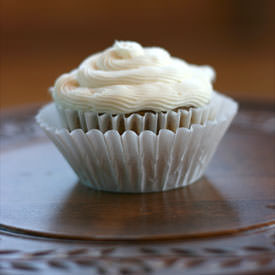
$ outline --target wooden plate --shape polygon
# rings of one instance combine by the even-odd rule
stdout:
[[[1,206],[0,220],[2,229],[34,235],[58,238],[93,240],[138,240],[171,239],[221,235],[259,227],[270,224],[274,221],[274,164],[270,158],[271,148],[274,136],[268,127],[264,125],[256,129],[252,127],[241,127],[239,122],[228,131],[204,177],[194,184],[181,189],[162,193],[140,194],[117,194],[94,191],[78,183],[77,178],[55,147],[35,128],[39,133],[38,137],[33,135],[26,139],[19,139],[11,145],[3,146],[0,156],[1,182]],[[21,133],[14,133],[15,137]]]
[[[274,120],[274,112],[267,105],[257,106],[246,105],[251,109],[241,109],[231,128],[223,140],[204,178],[192,185],[183,189],[162,193],[138,195],[122,195],[92,191],[79,184],[76,177],[54,147],[35,124],[33,119],[38,107],[32,106],[10,111],[0,112],[0,238],[0,274],[7,274],[138,274],[236,274],[275,274],[274,251],[274,218],[275,206],[274,199],[275,157],[273,152],[275,127]]]

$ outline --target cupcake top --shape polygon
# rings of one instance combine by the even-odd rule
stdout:
[[[183,60],[171,56],[166,50],[156,47],[143,47],[139,44],[135,42],[125,41],[116,41],[113,46],[101,52],[90,56],[82,62],[78,68],[68,73],[61,75],[56,81],[52,91],[52,95],[55,101],[62,106],[77,110],[117,114],[130,113],[148,110],[156,112],[164,112],[181,107],[199,107],[205,105],[210,101],[213,90],[212,83],[215,77],[215,72],[210,66],[200,66],[189,64]]]

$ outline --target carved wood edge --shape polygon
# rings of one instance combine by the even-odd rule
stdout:
[[[271,221],[254,225],[232,229],[225,230],[221,230],[216,232],[208,232],[196,234],[180,235],[172,234],[174,235],[157,235],[151,236],[141,235],[140,239],[136,236],[132,239],[128,237],[123,237],[112,239],[113,238],[99,237],[97,238],[92,236],[90,237],[82,237],[70,235],[50,233],[39,231],[35,231],[27,229],[18,228],[8,225],[0,224],[0,232],[8,232],[14,234],[35,237],[39,237],[51,239],[85,241],[118,241],[122,242],[127,241],[133,242],[138,241],[162,241],[185,240],[195,239],[212,238],[226,236],[234,236],[240,233],[245,232],[250,232],[257,229],[267,228],[270,226],[275,226],[275,220]],[[275,204],[269,204],[265,206],[268,208],[275,209]]]
[[[227,237],[211,239],[202,239],[198,241],[171,242],[99,242],[50,240],[8,233],[0,230],[0,271],[20,271],[24,273],[46,271],[50,273],[59,272],[73,273],[76,270],[92,270],[97,274],[158,274],[159,271],[166,269],[167,273],[176,272],[188,274],[209,274],[210,270],[212,274],[242,274],[241,272],[250,272],[246,274],[267,274],[275,271],[275,235],[274,226],[269,226],[259,230],[243,233],[237,238]],[[230,245],[225,245],[229,238]]]

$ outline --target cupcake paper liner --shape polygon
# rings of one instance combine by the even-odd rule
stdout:
[[[97,129],[104,133],[109,130],[116,130],[121,134],[127,130],[133,130],[138,134],[146,130],[149,130],[157,134],[162,129],[167,129],[175,132],[179,128],[183,127],[186,128],[190,128],[192,124],[204,124],[210,120],[214,120],[216,115],[219,104],[216,102],[220,100],[218,95],[215,92],[211,102],[207,105],[199,108],[179,109],[175,111],[162,112],[156,113],[148,111],[143,114],[135,113],[129,115],[121,114],[116,114],[100,113],[88,111],[78,111],[66,108],[56,103],[56,107],[63,123],[63,127],[71,131],[80,128],[86,132],[92,129]]]
[[[115,192],[128,192],[132,193],[164,191],[181,187],[193,183],[203,175],[206,167],[214,153],[218,144],[236,113],[238,106],[236,102],[227,97],[219,95],[219,105],[216,110],[219,114],[214,121],[207,121],[203,124],[193,124],[188,128],[181,127],[173,131],[166,129],[161,129],[157,134],[151,131],[146,130],[138,134],[131,130],[125,130],[122,135],[116,130],[110,130],[103,132],[97,129],[93,129],[86,132],[81,129],[69,130],[63,127],[62,122],[53,103],[47,105],[41,109],[36,118],[39,124],[66,159],[79,177],[81,183],[94,189]]]

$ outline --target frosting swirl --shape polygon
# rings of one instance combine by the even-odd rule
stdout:
[[[123,41],[116,41],[113,46],[100,53],[92,55],[83,61],[78,68],[66,74],[61,75],[56,81],[52,94],[55,101],[62,106],[77,110],[103,112],[115,114],[122,113],[130,113],[142,110],[149,110],[157,112],[171,110],[180,107],[199,107],[207,104],[210,100],[213,91],[212,82],[215,76],[214,70],[208,66],[200,66],[189,64],[183,60],[171,56],[166,50],[156,47],[143,47],[139,44],[135,42]]]

